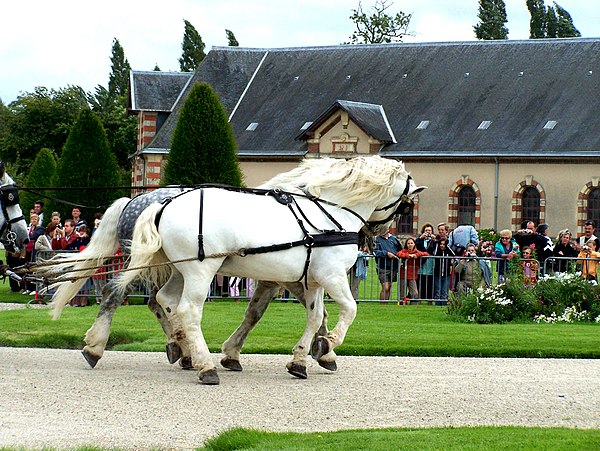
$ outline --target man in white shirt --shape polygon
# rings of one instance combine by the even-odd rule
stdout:
[[[576,245],[576,249],[579,250],[584,246],[587,241],[591,239],[595,240],[597,245],[596,247],[598,250],[600,242],[597,236],[595,236],[595,225],[593,221],[589,220],[584,223],[584,235],[583,235],[575,240]]]

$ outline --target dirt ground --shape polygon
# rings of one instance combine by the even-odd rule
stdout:
[[[590,360],[363,357],[339,357],[337,372],[331,373],[311,363],[308,380],[299,380],[287,374],[284,366],[291,356],[273,355],[242,355],[243,373],[220,370],[221,385],[201,386],[194,371],[181,371],[177,365],[169,365],[163,353],[108,352],[92,371],[78,351],[19,348],[0,348],[0,446],[66,448],[85,444],[126,449],[192,449],[223,430],[236,426],[276,431],[323,431],[353,428],[485,425],[526,425],[600,428],[600,360]]]

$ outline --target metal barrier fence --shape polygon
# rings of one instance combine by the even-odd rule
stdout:
[[[372,255],[358,258],[363,259],[364,269],[363,278],[356,275],[356,265],[350,269],[349,280],[353,296],[359,302],[389,302],[405,304],[424,303],[436,305],[446,305],[449,292],[462,293],[471,290],[501,283],[507,275],[509,260],[492,257],[453,257],[431,256],[404,260],[378,259]],[[600,259],[586,258],[553,257],[546,260],[542,266],[537,260],[519,260],[525,285],[534,284],[542,274],[580,270],[583,265],[599,265]],[[249,278],[229,277],[217,274],[211,284],[208,299],[223,299],[246,300],[251,298],[257,281]],[[113,275],[104,273],[123,267],[125,257],[117,257],[110,261],[89,280],[77,296],[100,297],[102,288]],[[140,283],[130,291],[129,297],[143,297],[146,303],[151,291],[146,285]],[[292,294],[282,288],[277,299],[283,301],[296,301]],[[45,260],[55,255],[58,251],[39,251],[36,258]],[[386,293],[383,289],[381,280],[390,282],[389,297],[385,298]]]

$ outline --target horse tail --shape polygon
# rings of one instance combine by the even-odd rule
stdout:
[[[138,280],[157,286],[161,286],[168,280],[171,270],[165,263],[169,261],[162,250],[162,240],[156,222],[157,215],[163,210],[163,204],[153,203],[143,210],[136,222],[130,247],[130,256],[126,269],[115,280],[115,289],[119,294],[124,295],[129,285]]]
[[[53,313],[53,319],[59,318],[63,309],[79,291],[88,279],[97,272],[97,267],[102,265],[105,259],[115,254],[119,245],[117,227],[121,214],[131,199],[125,197],[117,200],[107,209],[99,226],[84,250],[78,253],[58,254],[50,260],[53,264],[43,274],[48,275],[55,275],[59,273],[67,277],[74,275],[81,278],[74,281],[60,281],[50,286],[49,289],[56,288],[56,291],[52,297]],[[77,271],[70,274],[73,269]]]

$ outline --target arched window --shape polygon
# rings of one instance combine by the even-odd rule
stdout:
[[[462,187],[458,194],[458,225],[466,224],[475,226],[476,199],[476,195],[474,190],[471,186],[467,185]]]
[[[413,211],[408,215],[400,215],[397,220],[397,229],[396,234],[413,234]]]
[[[540,222],[540,194],[538,190],[534,187],[531,186],[526,188],[522,193],[522,220],[533,221],[537,226]]]
[[[594,188],[589,192],[588,201],[588,207],[587,216],[588,220],[594,221],[596,227],[600,227],[600,188]]]

